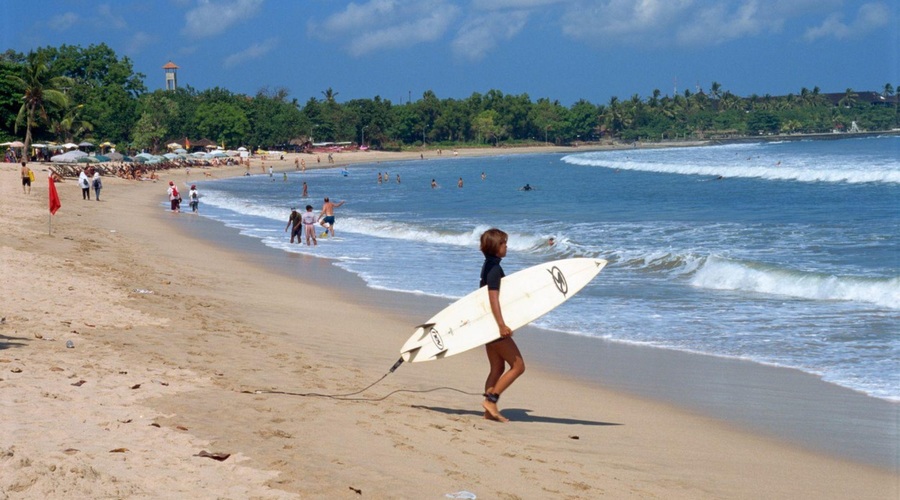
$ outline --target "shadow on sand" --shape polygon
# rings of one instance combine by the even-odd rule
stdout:
[[[515,408],[503,408],[502,414],[513,422],[538,423],[543,423],[569,425],[602,426],[618,426],[625,424],[606,422],[564,418],[535,415],[530,414],[531,410]],[[422,409],[452,415],[463,415],[474,416],[482,418],[484,412],[466,409],[459,409],[418,405],[412,405],[411,408]]]
[[[30,339],[19,337],[11,337],[4,335],[0,335],[0,350],[2,350],[19,347],[24,347]]]

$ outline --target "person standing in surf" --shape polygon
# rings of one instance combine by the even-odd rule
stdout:
[[[334,226],[335,220],[334,213],[334,209],[343,205],[347,201],[342,201],[336,204],[330,201],[328,197],[325,197],[323,207],[319,217],[321,224],[325,229],[322,235],[324,238],[330,232],[330,236],[334,237]]]
[[[504,321],[499,299],[501,279],[506,275],[499,263],[507,254],[508,234],[493,227],[482,234],[480,240],[480,248],[485,258],[481,273],[480,287],[487,287],[491,312],[498,326],[500,338],[486,344],[486,352],[490,365],[490,371],[485,383],[483,407],[485,411],[484,418],[501,422],[509,421],[500,412],[497,404],[500,396],[525,370],[524,360],[512,336],[514,332]],[[508,363],[509,369],[505,369]]]

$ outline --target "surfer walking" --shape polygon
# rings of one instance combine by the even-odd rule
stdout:
[[[484,418],[501,422],[509,421],[500,412],[497,404],[501,395],[525,370],[524,360],[512,336],[513,332],[504,320],[499,300],[501,280],[505,274],[499,262],[507,255],[508,234],[493,227],[483,233],[480,240],[480,248],[485,258],[481,273],[480,287],[487,286],[488,296],[492,314],[498,326],[500,338],[486,344],[486,352],[490,365],[490,371],[485,383],[483,407],[485,411]]]

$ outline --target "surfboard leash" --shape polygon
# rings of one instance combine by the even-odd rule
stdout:
[[[382,381],[389,375],[395,371],[404,361],[402,356],[387,372],[378,379],[364,388],[355,392],[343,394],[327,394],[310,392],[306,393],[295,392],[276,390],[244,390],[239,392],[249,394],[273,394],[304,397],[318,397],[346,401],[358,401],[377,402],[385,400],[395,394],[403,392],[414,393],[428,393],[440,390],[448,390],[471,396],[481,396],[483,393],[473,393],[450,387],[445,386],[429,389],[422,390],[402,389],[395,390],[382,397],[376,398],[361,398],[353,397],[370,389]]]

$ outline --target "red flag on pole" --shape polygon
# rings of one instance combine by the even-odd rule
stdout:
[[[49,176],[49,210],[52,215],[56,213],[61,206],[60,199],[51,173]]]

